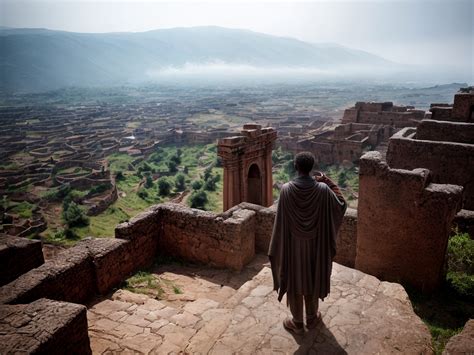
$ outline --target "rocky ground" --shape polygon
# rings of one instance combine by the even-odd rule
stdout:
[[[158,300],[146,295],[120,290],[89,305],[88,320],[91,345],[94,354],[115,353],[177,353],[181,352],[193,354],[262,353],[337,353],[359,354],[380,353],[432,353],[430,333],[418,316],[414,313],[405,291],[399,284],[382,282],[374,277],[334,263],[331,295],[319,305],[324,318],[316,329],[308,330],[302,335],[294,335],[284,330],[281,323],[289,314],[284,298],[281,304],[272,290],[271,271],[264,256],[259,256],[239,274],[230,271],[190,266],[169,265],[161,267],[154,271],[156,276],[170,284],[179,292],[164,291]]]

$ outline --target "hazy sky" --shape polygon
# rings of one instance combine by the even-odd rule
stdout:
[[[474,0],[459,0],[433,1],[411,0],[385,1],[381,0],[365,1],[360,0],[287,2],[257,1],[175,1],[171,2],[152,0],[145,1],[73,0],[0,0],[0,25],[14,27],[37,27],[79,32],[98,32],[143,31],[162,28],[213,25],[235,28],[243,28],[275,35],[294,37],[308,42],[333,42],[371,52],[400,63],[452,66],[466,71],[466,76],[472,77],[474,57]]]

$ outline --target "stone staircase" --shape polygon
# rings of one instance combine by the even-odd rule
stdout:
[[[302,335],[294,335],[284,330],[281,322],[290,314],[284,298],[281,304],[272,290],[271,271],[264,256],[257,256],[256,260],[239,274],[221,270],[204,269],[202,273],[191,272],[184,267],[157,273],[180,284],[184,292],[159,301],[144,295],[121,290],[90,305],[88,312],[89,332],[93,354],[132,352],[147,354],[157,353],[222,354],[240,353],[245,354],[290,353],[340,353],[357,354],[386,353],[431,353],[431,339],[428,329],[414,312],[403,288],[397,284],[380,281],[374,277],[334,263],[331,294],[319,307],[324,318],[316,329],[308,330]],[[242,282],[243,277],[248,277],[248,281]]]

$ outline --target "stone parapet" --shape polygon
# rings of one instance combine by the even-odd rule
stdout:
[[[255,212],[247,209],[237,209],[227,214],[220,215],[195,209],[188,208],[177,204],[168,203],[159,206],[161,226],[161,233],[159,239],[159,249],[167,255],[177,256],[190,261],[203,263],[218,267],[226,267],[239,270],[255,256],[255,229],[256,225]]]
[[[452,142],[461,143],[474,144],[474,123],[441,121],[429,120],[426,119],[421,121],[417,128],[416,135],[416,139],[421,140]]]
[[[443,278],[443,267],[448,238],[454,216],[461,206],[462,187],[455,185],[445,185],[430,183],[431,177],[428,169],[415,169],[411,171],[391,168],[382,160],[379,152],[368,152],[361,159],[359,178],[359,190],[356,268],[385,280],[405,283],[426,292],[430,292],[439,286]]]
[[[42,245],[41,241],[11,236],[5,235],[7,236],[0,236],[0,286],[9,283],[21,275],[39,266],[44,263],[44,259],[42,251]]]

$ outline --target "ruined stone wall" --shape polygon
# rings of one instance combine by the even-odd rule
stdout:
[[[41,241],[33,240],[11,236],[0,236],[0,286],[10,282],[26,272],[39,266],[44,263]]]
[[[357,243],[357,210],[351,208],[347,208],[337,239],[336,246],[336,255],[333,261],[348,267],[354,268],[355,266]]]
[[[118,225],[116,232],[117,238],[91,238],[83,240],[75,246],[60,253],[57,257],[26,273],[0,288],[0,304],[9,303],[7,304],[27,303],[40,298],[48,298],[56,300],[80,303],[84,303],[98,293],[104,294],[117,285],[133,272],[148,266],[153,262],[157,251],[158,239],[157,230],[158,222],[155,215],[155,210],[151,209],[126,224]]]
[[[98,293],[105,294],[113,287],[119,284],[131,274],[152,264],[158,252],[196,262],[239,270],[254,257],[256,251],[266,254],[271,237],[276,210],[276,205],[268,208],[247,203],[243,203],[221,214],[217,214],[193,209],[177,204],[168,203],[154,206],[125,223],[118,225],[115,232],[117,238],[88,238],[80,242],[76,246],[62,252],[55,258],[27,272],[0,288],[0,304],[14,304],[31,302],[40,298],[47,298],[61,301],[84,303]],[[353,265],[356,236],[353,224],[353,215],[343,221],[349,225],[342,226],[338,243],[338,260],[349,265]]]
[[[404,169],[426,168],[430,170],[432,181],[436,183],[449,183],[459,185],[464,187],[464,208],[474,211],[474,169],[468,169],[474,165],[474,144],[459,143],[451,142],[443,142],[415,139],[415,129],[405,128],[391,137],[390,140],[387,153],[387,162],[390,167]]]
[[[443,268],[447,242],[454,216],[460,208],[462,187],[454,185],[443,185],[430,183],[430,172],[426,169],[404,170],[392,169],[382,160],[380,152],[369,152],[360,159],[357,241],[357,251],[355,267],[359,270],[373,275],[384,280],[405,283],[428,293],[439,286],[443,278]]]
[[[422,120],[420,124],[417,126],[416,139],[425,140],[451,142],[474,144],[474,123],[440,121],[430,120]]]
[[[88,334],[87,311],[85,306],[45,299],[40,299],[29,304],[21,305],[0,305],[0,353],[5,354],[21,353],[28,354],[92,354]]]
[[[250,210],[238,208],[226,215],[217,215],[213,213],[189,208],[176,204],[164,204],[159,206],[159,217],[161,224],[159,243],[160,249],[167,255],[177,256],[192,261],[208,264],[219,267],[226,267],[239,270],[252,259],[255,253],[255,231],[256,225],[255,212]]]

